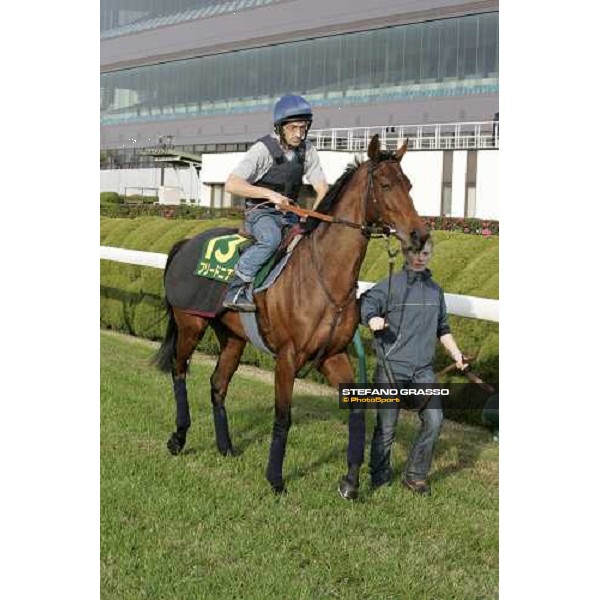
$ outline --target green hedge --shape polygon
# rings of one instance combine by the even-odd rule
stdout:
[[[101,204],[100,209],[100,213],[101,217],[121,218],[160,217],[171,219],[203,220],[219,218],[224,218],[241,219],[243,211],[235,208],[215,209],[193,205],[180,204],[182,205],[127,204],[115,205]]]
[[[161,270],[152,268],[124,264],[102,260],[101,265],[101,326],[139,336],[157,340],[163,337],[166,322],[163,318],[162,300],[164,296]],[[498,299],[498,283],[499,245],[497,236],[484,237],[452,232],[434,231],[435,249],[431,267],[435,278],[446,292]],[[239,227],[240,221],[222,218],[211,220],[169,220],[152,216],[133,219],[101,218],[101,245],[167,253],[176,241],[193,236],[209,228],[225,226]],[[451,316],[450,321],[454,336],[463,351],[476,357],[474,369],[485,380],[493,383],[498,381],[498,324],[489,322]],[[360,280],[377,281],[387,275],[387,259],[385,240],[371,240],[360,274]],[[244,362],[267,368],[273,368],[273,360],[248,344],[243,357]],[[364,327],[359,328],[368,356],[369,378],[373,372],[375,361],[371,346],[371,335]],[[202,352],[213,353],[218,352],[218,344],[211,330],[198,347]],[[439,344],[434,367],[438,370],[450,362]],[[321,381],[320,375],[311,372],[310,377]],[[354,348],[351,346],[351,355],[355,363]]]
[[[101,197],[101,216],[116,218],[135,218],[149,216],[183,219],[205,219],[224,218],[241,219],[244,211],[238,208],[213,208],[195,205],[153,205],[156,197],[130,196],[126,198],[120,197],[119,203],[108,206],[102,202],[102,194],[116,194],[113,192],[102,192]],[[499,221],[468,218],[438,217],[422,217],[427,228],[432,231],[446,231],[485,236],[499,235]],[[131,205],[132,199],[143,199],[138,201],[138,205]]]
[[[495,235],[499,235],[499,222],[494,220],[485,220],[473,218],[439,217],[422,217],[427,228],[431,230],[446,231],[452,231],[486,236]]]
[[[123,203],[123,198],[116,192],[100,192],[100,202],[101,206],[108,204],[113,205],[117,205]]]

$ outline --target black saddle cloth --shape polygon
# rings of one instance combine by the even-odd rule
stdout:
[[[167,300],[173,306],[199,316],[213,317],[219,312],[223,310],[222,303],[227,286],[226,283],[197,276],[196,271],[200,254],[207,241],[215,237],[237,233],[238,229],[221,227],[209,230],[189,239],[174,256],[165,273],[164,281]]]

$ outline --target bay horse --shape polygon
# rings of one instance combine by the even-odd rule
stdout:
[[[334,217],[334,223],[321,222],[297,244],[286,267],[272,286],[256,294],[257,320],[263,339],[275,355],[275,412],[266,477],[275,492],[284,492],[283,464],[291,418],[292,395],[295,377],[310,360],[335,389],[339,383],[353,383],[354,377],[347,350],[359,321],[359,309],[356,297],[357,281],[371,232],[383,227],[398,237],[403,247],[422,248],[428,235],[410,196],[411,185],[399,164],[407,149],[407,142],[395,152],[381,150],[378,135],[369,142],[367,161],[349,167],[331,188],[319,206],[319,210]],[[191,422],[186,387],[186,375],[190,357],[210,324],[216,334],[220,345],[218,361],[210,379],[213,415],[217,449],[223,455],[233,454],[225,403],[228,385],[239,364],[247,339],[239,313],[227,310],[210,319],[191,314],[172,306],[166,300],[168,319],[166,335],[154,359],[159,369],[172,375],[176,406],[176,430],[166,444],[173,455],[183,450]],[[365,411],[359,407],[350,410],[347,454],[348,472],[339,481],[339,492],[346,499],[358,498],[360,467],[364,459],[365,439]],[[165,275],[173,258],[187,240],[176,243],[169,254]]]

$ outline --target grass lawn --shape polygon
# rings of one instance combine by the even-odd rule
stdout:
[[[233,444],[239,455],[234,458],[221,458],[215,447],[208,384],[211,366],[195,357],[187,384],[193,420],[184,454],[173,458],[164,446],[174,425],[174,403],[169,379],[147,364],[156,346],[148,342],[101,331],[101,598],[128,599],[321,598],[428,600],[497,598],[498,592],[498,448],[487,431],[446,421],[436,452],[432,473],[433,495],[429,498],[415,497],[395,481],[393,486],[369,493],[367,469],[363,468],[361,499],[355,503],[346,502],[336,493],[336,481],[345,469],[346,413],[337,408],[336,397],[302,387],[294,395],[293,421],[284,468],[288,491],[282,498],[273,496],[264,477],[273,415],[273,384],[251,375],[237,374],[231,385],[227,403]],[[394,450],[394,464],[401,469],[415,429],[415,415],[403,413]],[[372,435],[373,415],[369,414],[367,436]]]

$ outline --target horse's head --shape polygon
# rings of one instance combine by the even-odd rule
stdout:
[[[410,195],[411,183],[403,171],[400,164],[402,158],[407,151],[408,141],[395,152],[382,152],[378,135],[374,135],[369,145],[368,152],[369,159],[364,166],[367,171],[367,189],[366,218],[368,223],[376,224],[390,227],[401,242],[403,248],[421,249],[428,238],[428,233],[423,223],[415,209],[413,201]]]

